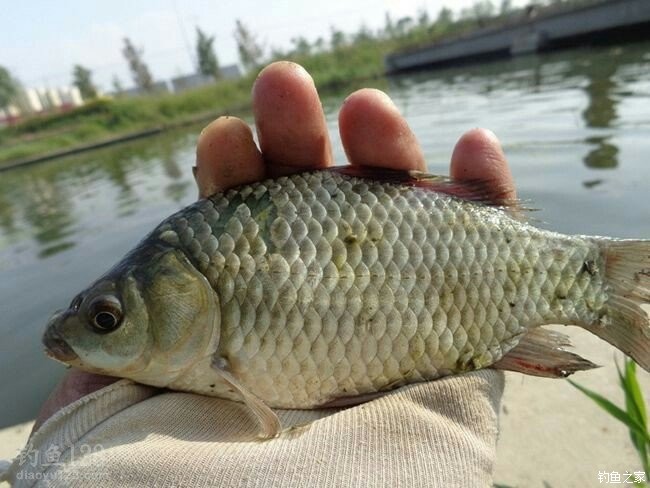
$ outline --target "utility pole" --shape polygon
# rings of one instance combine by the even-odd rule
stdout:
[[[195,57],[194,52],[190,43],[186,32],[184,26],[180,12],[176,0],[171,0],[174,9],[178,24],[185,46],[192,68],[195,69],[198,65],[197,61]]]

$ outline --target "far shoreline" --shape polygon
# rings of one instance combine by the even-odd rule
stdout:
[[[5,161],[0,161],[0,172],[7,171],[64,157],[78,154],[101,148],[135,140],[150,137],[161,133],[211,120],[224,115],[226,113],[212,112],[208,114],[204,113],[199,115],[174,122],[141,130],[132,131],[84,144],[75,145],[61,150],[43,153],[21,159]]]

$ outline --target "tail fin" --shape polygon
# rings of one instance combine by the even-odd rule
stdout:
[[[650,319],[648,313],[650,309],[650,240],[614,240],[604,239],[599,241],[605,261],[605,280],[611,286],[610,297],[607,303],[608,311],[602,322],[585,328],[611,344],[629,356],[647,371],[650,371]],[[643,309],[641,305],[647,305],[647,311]]]

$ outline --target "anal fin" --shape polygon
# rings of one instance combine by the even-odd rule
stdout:
[[[278,436],[282,430],[280,420],[270,407],[269,407],[259,398],[251,392],[237,380],[230,370],[228,362],[225,358],[216,357],[212,362],[211,366],[221,377],[227,383],[240,394],[245,404],[251,409],[258,421],[262,430],[261,437],[265,439],[273,438]]]
[[[575,354],[563,349],[563,347],[572,346],[567,335],[538,327],[526,333],[519,343],[503,357],[491,366],[496,369],[515,371],[535,376],[558,378],[556,377],[566,377],[578,371],[593,369],[599,366]]]

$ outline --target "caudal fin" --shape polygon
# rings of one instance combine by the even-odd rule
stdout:
[[[648,312],[640,306],[647,305],[650,312],[650,240],[613,240],[603,239],[600,243],[605,260],[605,279],[610,288],[610,297],[607,302],[607,312],[601,323],[585,327],[590,331],[611,344],[629,356],[647,371],[650,371],[650,321]]]

